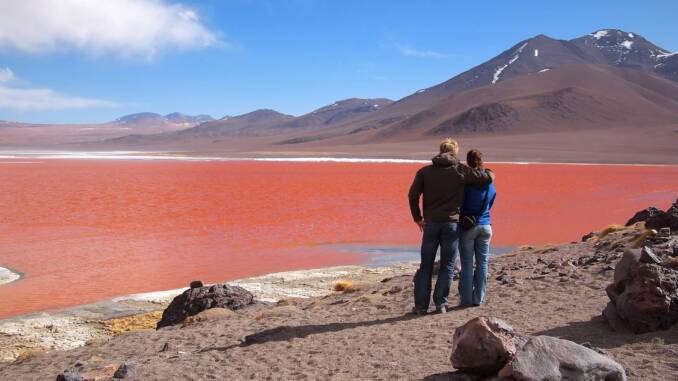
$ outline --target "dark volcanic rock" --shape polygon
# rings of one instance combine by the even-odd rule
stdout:
[[[68,369],[56,376],[56,381],[82,381],[84,380],[82,376],[77,369]]]
[[[536,336],[529,339],[524,345],[519,348],[514,357],[499,373],[500,377],[512,378],[521,381],[554,380],[591,380],[622,381],[626,380],[626,375],[622,366],[610,358],[583,346],[570,341],[547,336]]]
[[[678,199],[666,212],[654,207],[650,207],[644,210],[638,212],[625,224],[628,226],[641,221],[645,221],[645,226],[649,229],[654,229],[659,230],[663,228],[668,228],[673,231],[678,230]]]
[[[123,379],[129,377],[133,374],[134,370],[136,367],[136,363],[132,362],[126,362],[122,364],[121,364],[119,368],[114,372],[113,378],[119,379]]]
[[[670,267],[663,266],[663,261],[646,246],[641,250],[627,250],[624,256],[615,269],[614,283],[608,286],[606,290],[614,308],[608,306],[602,314],[614,330],[618,324],[618,320],[625,322],[629,329],[637,333],[648,332],[667,328],[678,321],[678,271]]]
[[[663,211],[655,207],[649,207],[645,209],[637,212],[632,218],[627,221],[626,226],[629,226],[642,221],[647,221],[648,219],[664,213]]]
[[[173,300],[163,313],[162,318],[157,325],[158,329],[164,327],[180,323],[188,317],[210,308],[226,308],[232,310],[236,310],[253,303],[253,295],[248,291],[241,287],[224,284],[219,284],[211,286],[192,288],[185,291],[180,295],[174,298]]]
[[[503,367],[516,354],[516,343],[517,337],[512,327],[504,321],[491,317],[478,317],[471,320],[462,326],[457,328],[454,333],[451,360],[453,367],[461,371],[479,374],[493,374]]]

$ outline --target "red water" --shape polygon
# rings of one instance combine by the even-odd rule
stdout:
[[[417,245],[420,236],[408,213],[406,192],[419,164],[138,161],[42,160],[37,163],[0,162],[0,265],[22,272],[24,279],[0,287],[0,317],[92,302],[124,294],[184,287],[193,279],[214,282],[285,270],[358,263],[365,257],[343,251],[333,244],[388,245]],[[678,196],[678,167],[622,166],[516,165],[491,165],[496,170],[498,195],[493,215],[495,235],[493,245],[539,244],[577,240],[582,234],[611,223],[623,223],[636,211],[652,204],[665,208]]]

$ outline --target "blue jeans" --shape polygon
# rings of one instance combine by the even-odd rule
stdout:
[[[459,237],[458,224],[454,222],[445,222],[439,223],[431,222],[427,222],[424,228],[421,250],[421,259],[420,266],[415,276],[414,296],[415,300],[415,308],[422,310],[427,310],[430,303],[432,276],[435,258],[439,245],[440,247],[440,270],[437,279],[433,296],[434,302],[437,306],[447,306],[448,302],[448,297],[454,272],[454,265],[458,252],[458,245]]]
[[[492,236],[492,229],[491,225],[478,225],[468,230],[462,230],[460,242],[461,264],[461,270],[459,286],[462,306],[480,305],[483,301],[486,293],[488,275],[488,261],[490,241]],[[475,272],[474,269],[474,258],[475,260]]]

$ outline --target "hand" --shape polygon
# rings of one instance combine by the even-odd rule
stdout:
[[[425,221],[422,219],[418,221],[415,221],[415,224],[417,224],[421,232],[425,231],[424,230],[425,225]]]

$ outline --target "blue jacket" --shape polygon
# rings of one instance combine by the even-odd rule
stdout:
[[[493,183],[484,186],[470,185],[466,185],[464,191],[464,199],[461,211],[463,214],[470,215],[479,216],[477,224],[480,225],[490,225],[490,210],[496,198],[496,191]],[[483,203],[487,193],[487,203],[484,210],[480,210],[483,204]]]

